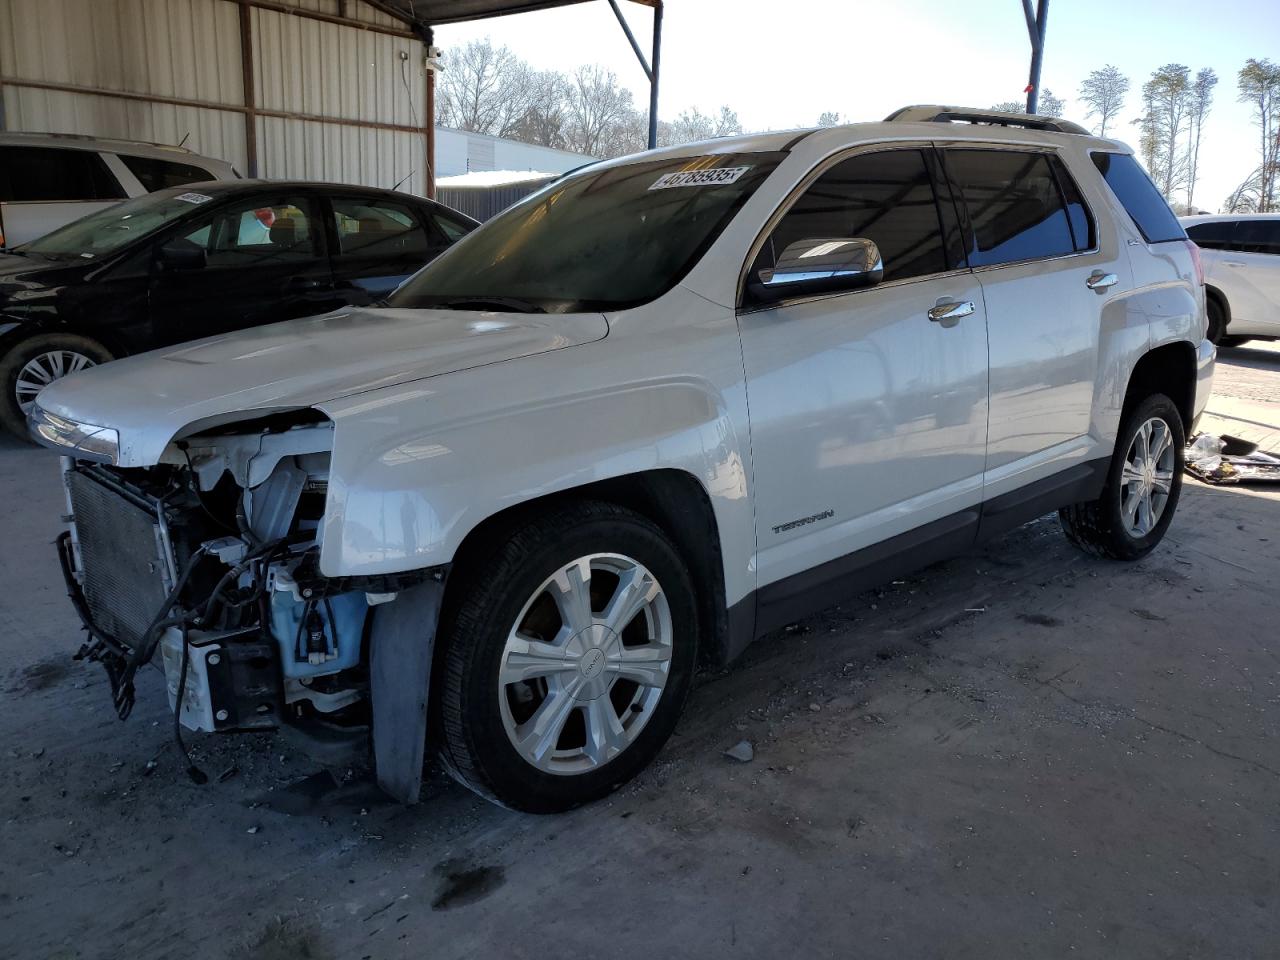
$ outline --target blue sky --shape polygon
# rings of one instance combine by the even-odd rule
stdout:
[[[1029,48],[1020,0],[887,0],[879,4],[842,0],[667,0],[664,27],[661,115],[669,119],[691,106],[709,112],[726,103],[737,111],[747,131],[812,125],[823,110],[834,110],[851,120],[879,119],[900,106],[913,103],[951,103],[984,107],[999,101],[1020,99],[1027,75]],[[1213,210],[1257,164],[1257,137],[1246,108],[1236,103],[1235,75],[1248,57],[1280,59],[1280,0],[1051,0],[1043,85],[1067,101],[1066,116],[1084,122],[1084,109],[1075,98],[1079,83],[1090,70],[1112,62],[1132,78],[1132,85],[1116,136],[1134,143],[1139,88],[1152,70],[1168,61],[1215,69],[1221,79],[1201,146],[1201,173],[1195,204]],[[635,93],[637,104],[648,102],[644,77],[606,2],[595,1],[565,8],[437,29],[437,43],[445,48],[487,35],[539,67],[570,70],[580,63],[597,63],[614,70]],[[649,43],[649,9],[623,2],[642,45]]]

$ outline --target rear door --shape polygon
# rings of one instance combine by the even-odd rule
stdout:
[[[949,198],[935,194],[933,149],[928,143],[860,151],[827,167],[805,188],[767,236],[749,271],[772,267],[779,252],[800,239],[867,238],[879,245],[885,277],[877,286],[753,308],[748,302],[738,316],[747,382],[757,521],[757,578],[762,587],[804,571],[818,590],[824,579],[852,572],[830,561],[935,521],[947,527],[938,533],[971,541],[976,530],[963,517],[980,502],[987,422],[987,332],[981,290],[962,260],[954,208]],[[761,599],[761,622],[773,623],[766,599]],[[939,308],[952,302],[957,307],[944,319]]]
[[[99,209],[126,198],[126,192],[100,155],[96,151],[42,146],[0,145],[0,223],[3,227],[5,245],[11,247],[37,238]]]
[[[1100,455],[1100,443],[1090,432],[1100,339],[1110,305],[1132,285],[1127,258],[1110,230],[1100,240],[1096,222],[1073,177],[1055,152],[1041,149],[954,144],[944,148],[946,166],[967,217],[968,258],[981,285],[987,311],[990,351],[990,417],[984,485],[988,500]]]
[[[1231,288],[1237,293],[1231,294],[1232,332],[1243,331],[1243,327],[1235,322],[1237,318],[1248,323],[1248,333],[1280,335],[1280,219],[1247,218],[1237,221],[1228,249],[1220,255],[1220,264],[1231,279]]]
[[[150,293],[151,328],[157,347],[253,326],[325,312],[340,305],[334,294],[318,205],[313,197],[285,193],[277,195],[258,194],[233,201],[187,223],[156,246]],[[166,267],[159,247],[168,244],[206,250],[206,264],[197,268]],[[196,189],[190,195],[194,198],[201,196]]]
[[[450,241],[416,206],[381,197],[333,196],[325,200],[330,205],[334,240],[331,260],[336,293],[349,305],[365,305],[383,299],[405,280],[446,248]]]

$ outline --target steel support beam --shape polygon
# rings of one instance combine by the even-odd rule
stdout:
[[[1032,54],[1027,92],[1027,113],[1033,115],[1037,114],[1040,89],[1040,81],[1046,31],[1048,0],[1037,0],[1036,12],[1032,10],[1031,0],[1022,0],[1022,3],[1032,50]]]
[[[634,52],[649,82],[650,90],[648,137],[648,149],[654,149],[657,145],[657,134],[661,30],[663,10],[662,0],[654,0],[653,4],[654,13],[651,57],[647,60],[616,0],[608,0],[615,16]]]
[[[246,160],[247,176],[255,179],[260,175],[258,159],[256,98],[252,25],[252,10],[248,2],[243,1],[238,4],[243,93]]]

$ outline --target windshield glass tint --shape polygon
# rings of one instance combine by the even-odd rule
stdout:
[[[122,202],[89,215],[22,246],[24,252],[57,259],[81,257],[95,259],[114,252],[180,218],[197,211],[211,198],[199,192],[175,192],[149,195]]]
[[[483,305],[554,312],[619,309],[650,301],[670,289],[693,265],[750,195],[777,164],[784,154],[763,152],[642,161],[580,174],[550,185],[473,232],[407,282],[388,302],[394,307]]]

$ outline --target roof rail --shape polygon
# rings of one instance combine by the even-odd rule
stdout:
[[[913,105],[898,110],[886,117],[886,122],[961,122],[996,125],[1079,135],[1091,135],[1089,131],[1076,123],[1058,118],[998,111],[936,105]]]

